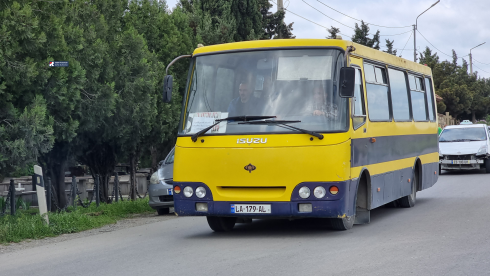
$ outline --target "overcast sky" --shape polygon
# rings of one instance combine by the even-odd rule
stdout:
[[[382,36],[380,45],[385,49],[385,39],[394,40],[394,48],[398,49],[398,54],[407,59],[413,60],[414,43],[412,30],[417,16],[438,0],[352,0],[348,1],[318,0],[284,0],[284,6],[292,12],[286,12],[285,23],[294,22],[293,33],[297,38],[324,38],[329,34],[323,26],[329,28],[333,26],[341,29],[343,39],[350,41],[355,23],[361,23],[348,16],[370,23],[371,32],[375,33],[379,29]],[[427,45],[440,56],[440,60],[451,60],[452,48],[456,51],[458,57],[464,57],[469,64],[469,50],[483,42],[487,43],[472,50],[473,58],[473,70],[478,72],[481,77],[490,78],[490,0],[441,0],[438,4],[419,17],[418,22],[418,30],[434,46],[431,46],[418,32],[416,38],[418,51],[423,51]],[[174,8],[178,0],[166,0],[170,9]],[[379,27],[371,24],[389,27],[411,26],[404,28],[391,28]],[[274,12],[277,8],[275,4],[276,0],[272,0]],[[297,16],[301,16],[318,24],[318,25]],[[401,34],[402,35],[388,36],[382,35]],[[462,64],[460,58],[458,64]],[[328,8],[325,4],[334,9]]]

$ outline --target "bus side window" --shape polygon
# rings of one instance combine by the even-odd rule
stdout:
[[[391,120],[390,111],[388,92],[388,88],[386,74],[386,68],[376,67],[369,64],[365,64],[364,69],[365,67],[366,88],[368,109],[369,117],[370,121],[382,121],[386,122]],[[374,73],[375,79],[373,79],[372,73]],[[371,73],[366,73],[368,72],[375,71]]]
[[[392,104],[393,116],[395,121],[411,121],[408,96],[407,85],[406,81],[405,72],[398,70],[389,68],[388,70],[390,82],[390,87]]]
[[[365,122],[366,118],[365,116],[366,114],[364,102],[362,75],[361,70],[357,68],[356,67],[355,89],[354,96],[353,101],[354,99],[354,109],[353,126],[355,130]]]
[[[431,81],[430,79],[426,77],[425,80],[425,88],[428,106],[429,116],[430,121],[435,121],[434,102],[433,97],[434,97],[432,89]]]
[[[425,92],[421,86],[420,88],[422,82],[421,78],[413,75],[409,75],[410,84],[411,92],[411,98],[413,117],[414,121],[427,121],[427,109]]]

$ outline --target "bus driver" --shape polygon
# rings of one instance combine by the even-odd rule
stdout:
[[[233,116],[250,115],[256,115],[258,102],[258,99],[253,96],[253,92],[248,83],[242,82],[239,87],[239,97],[233,99],[230,103],[227,111],[229,117]]]

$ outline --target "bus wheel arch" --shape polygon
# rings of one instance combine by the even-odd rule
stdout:
[[[367,168],[363,168],[360,173],[357,187],[356,194],[354,201],[355,207],[355,224],[366,224],[370,223],[371,195],[371,177],[369,172]]]
[[[421,191],[422,189],[422,182],[423,178],[422,163],[418,156],[416,158],[414,164],[414,177],[417,177],[416,182],[417,184],[416,191]],[[419,172],[416,175],[415,171]]]
[[[415,206],[416,198],[416,192],[421,190],[422,186],[422,167],[420,159],[417,157],[414,164],[412,172],[411,185],[411,193],[399,199],[398,202],[402,208],[410,208]]]

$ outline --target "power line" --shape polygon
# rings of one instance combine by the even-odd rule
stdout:
[[[489,73],[490,75],[490,72],[488,72],[478,67],[474,64],[472,65],[477,68],[486,73]]]
[[[421,32],[417,30],[417,31],[430,45],[443,54],[447,56],[452,57],[452,55],[449,55],[443,52],[436,47],[430,42],[429,42]]]
[[[486,65],[490,65],[490,63],[484,63],[477,60],[473,58],[473,61],[475,61],[481,64]]]
[[[336,20],[329,16],[324,13],[311,5],[304,0],[302,0],[303,2],[312,8],[319,12],[325,16],[338,23],[351,29],[355,30],[355,28],[349,26]],[[395,36],[405,34],[409,32],[411,32],[411,30],[409,31],[397,34],[391,34],[385,35],[381,34],[378,36]],[[370,35],[374,35],[372,34],[367,34]]]
[[[400,54],[401,56],[403,52],[410,39],[413,34],[414,33],[411,33],[405,45]]]
[[[325,16],[333,20],[338,23],[354,30],[355,30],[355,29],[338,21],[330,17],[319,10],[312,6],[308,3],[303,0],[302,0],[303,2],[312,8],[323,14]]]
[[[284,10],[286,10],[294,15],[295,15],[314,24],[319,26],[323,28],[329,30],[327,29],[331,29],[327,27],[317,23],[302,16],[295,13],[288,9],[284,8]],[[339,34],[343,35],[344,36],[348,37],[350,36],[339,32]],[[273,3],[277,5],[274,1],[270,1]]]
[[[317,0],[319,2],[329,8],[345,16],[358,21],[364,21],[352,17],[341,12],[327,5],[321,1]],[[374,24],[365,22],[367,24],[379,27],[390,28],[408,28],[408,27],[412,28],[412,25],[408,26],[395,27],[391,27],[379,25]]]

